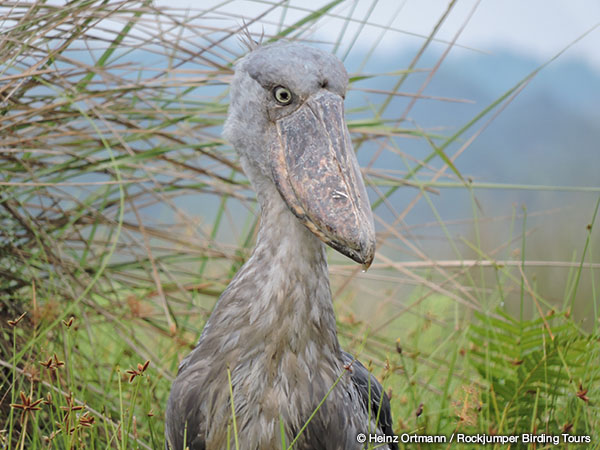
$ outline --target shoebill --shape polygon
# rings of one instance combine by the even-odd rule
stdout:
[[[334,55],[301,44],[285,42],[256,47],[236,64],[230,92],[231,100],[223,135],[238,151],[241,164],[255,191],[260,206],[261,220],[255,250],[219,298],[195,349],[182,361],[169,398],[166,415],[166,441],[171,450],[235,448],[233,431],[237,431],[240,448],[255,450],[282,449],[283,438],[289,446],[300,432],[294,449],[360,449],[368,446],[356,441],[359,433],[392,436],[390,403],[379,382],[361,364],[339,347],[324,243],[368,268],[375,254],[375,233],[371,208],[344,118],[344,101],[348,79],[346,69]],[[234,430],[230,388],[236,413]],[[377,448],[398,448],[394,444]]]

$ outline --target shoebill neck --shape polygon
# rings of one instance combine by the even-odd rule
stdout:
[[[310,342],[337,355],[339,351],[329,280],[325,248],[324,244],[315,236],[292,214],[276,189],[269,181],[255,185],[261,209],[261,222],[255,250],[232,284],[248,282],[253,284],[254,293],[246,306],[249,310],[248,320],[260,326],[253,327],[255,331],[263,328],[269,335],[264,338],[280,340],[282,346],[287,341],[292,351],[296,351]]]
[[[247,448],[280,449],[281,440],[279,433],[282,418],[289,443],[343,370],[342,354],[337,337],[324,244],[299,222],[289,210],[273,184],[264,178],[259,182],[249,173],[261,207],[261,224],[254,253],[235,276],[219,300],[205,327],[196,351],[182,365],[190,370],[206,371],[205,379],[210,381],[201,387],[214,395],[205,415],[211,418],[206,448],[224,448],[230,423],[229,396],[225,375],[230,368],[239,429],[249,431],[244,437]]]

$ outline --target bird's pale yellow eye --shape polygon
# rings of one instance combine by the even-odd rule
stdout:
[[[273,94],[275,99],[279,104],[283,105],[287,105],[291,103],[293,99],[292,94],[290,90],[282,86],[278,86],[273,89]]]

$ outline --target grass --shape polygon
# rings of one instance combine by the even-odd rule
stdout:
[[[2,136],[0,166],[0,438],[3,448],[163,448],[164,407],[179,360],[192,349],[216,299],[251,251],[258,224],[256,203],[231,148],[220,138],[233,62],[244,52],[235,42],[242,21],[226,12],[227,3],[211,11],[157,8],[148,1],[75,1],[62,8],[40,1],[1,4],[0,129]],[[331,251],[332,284],[341,343],[376,374],[390,393],[396,432],[451,436],[456,432],[503,434],[532,433],[588,435],[600,443],[597,398],[599,388],[597,223],[598,203],[588,212],[577,236],[581,250],[570,248],[571,260],[538,259],[530,243],[539,233],[535,220],[547,221],[548,212],[514,208],[509,215],[482,216],[478,193],[481,189],[598,192],[599,188],[491,183],[462,174],[455,161],[550,61],[532,72],[454,131],[422,126],[407,119],[445,57],[444,53],[406,103],[396,101],[412,77],[423,76],[421,61],[453,7],[452,3],[407,65],[390,74],[367,72],[376,43],[351,76],[348,121],[359,157],[368,159],[364,172],[371,191],[378,230],[378,256],[367,274]],[[315,29],[330,23],[339,24],[340,36],[327,47],[342,57],[355,53],[361,30],[372,23],[353,19],[345,1],[332,1],[314,12],[287,5],[262,5],[270,14],[245,18],[252,31],[262,23],[276,27],[264,39],[316,40]],[[438,199],[451,187],[465,193],[472,212],[460,228],[439,209]],[[560,269],[561,295],[545,290],[542,266]],[[418,203],[426,203],[433,221],[410,226],[407,221]],[[391,78],[392,88],[364,98],[369,82]],[[402,150],[406,139],[418,139],[423,145],[419,158]],[[438,258],[432,249],[442,241],[450,258]],[[235,448],[244,447],[233,420],[231,431]],[[414,193],[406,204],[397,199],[402,189]],[[494,225],[503,228],[498,240],[488,239]],[[459,109],[462,99],[438,99],[453,102]],[[419,235],[432,232],[431,243]]]

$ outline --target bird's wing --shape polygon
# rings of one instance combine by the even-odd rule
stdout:
[[[172,386],[168,402],[165,420],[166,447],[170,450],[177,450],[187,448],[191,450],[205,450],[205,419],[201,408],[198,399],[202,398],[201,392],[205,389],[206,383],[199,381],[194,372],[186,374],[189,376],[179,376],[186,371],[189,357],[181,363],[178,375]]]
[[[379,416],[377,424],[379,429],[378,431],[387,436],[393,436],[392,419],[390,403],[389,399],[376,377],[366,369],[362,363],[346,352],[342,351],[342,358],[345,365],[351,364],[351,379],[358,392],[364,407],[366,411],[371,411],[371,417],[376,418],[378,413]],[[398,450],[398,444],[392,442],[389,448],[392,450]]]

